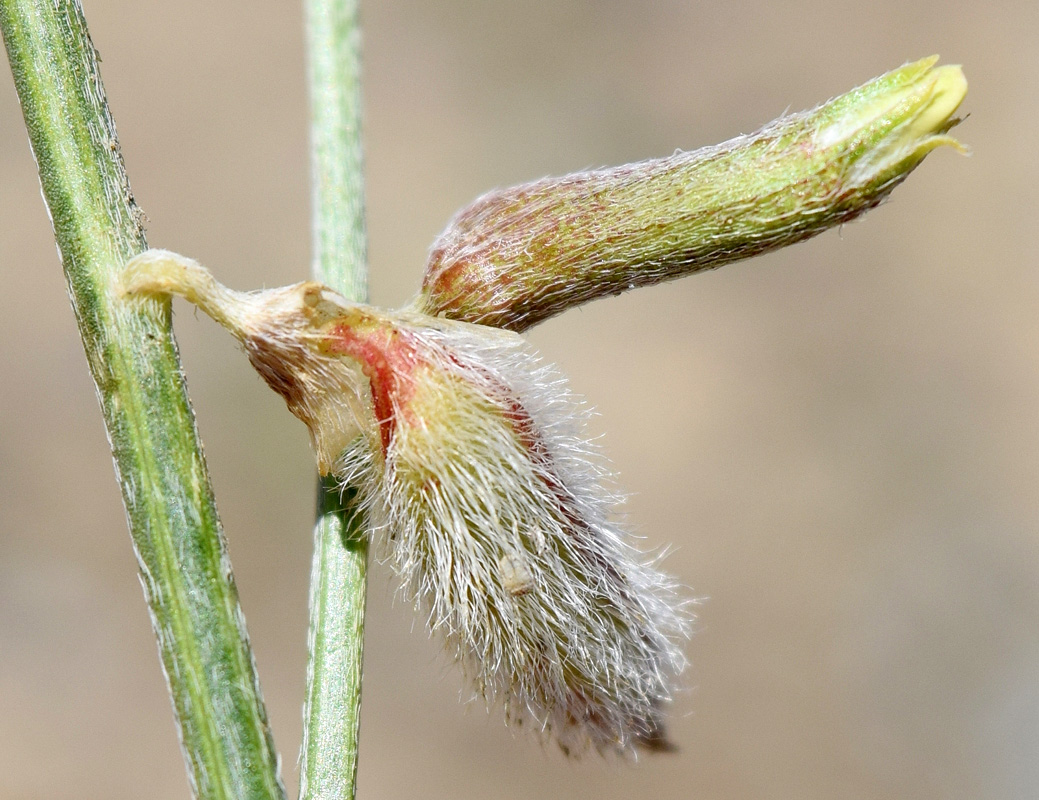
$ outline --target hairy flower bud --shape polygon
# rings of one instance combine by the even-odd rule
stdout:
[[[424,610],[430,630],[440,635],[488,702],[501,701],[510,720],[530,724],[571,753],[587,750],[631,752],[638,746],[666,748],[660,706],[671,697],[674,680],[685,664],[679,645],[689,624],[675,585],[638,551],[612,518],[616,499],[603,488],[608,472],[581,430],[585,413],[560,378],[514,333],[407,312],[389,312],[350,303],[317,283],[246,294],[224,289],[197,263],[163,251],[150,251],[128,263],[122,282],[127,294],[182,294],[227,327],[242,343],[253,365],[309,428],[320,468],[355,488],[381,540],[377,544],[402,580],[402,592]]]
[[[679,152],[667,158],[546,179],[484,195],[459,213],[434,243],[415,307],[429,314],[521,331],[580,303],[719,266],[803,240],[856,217],[880,203],[937,145],[958,143],[945,133],[958,121],[952,117],[966,93],[966,81],[959,66],[935,67],[937,56],[903,66],[811,111],[780,118],[756,133],[693,152]]]

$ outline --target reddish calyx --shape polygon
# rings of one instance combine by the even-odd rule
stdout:
[[[324,340],[322,349],[328,354],[348,356],[356,361],[370,384],[374,412],[379,427],[384,457],[392,440],[398,414],[406,413],[407,403],[415,389],[416,370],[426,363],[419,353],[417,344],[409,334],[391,323],[358,311],[332,324]]]

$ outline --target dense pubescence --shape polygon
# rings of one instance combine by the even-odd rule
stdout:
[[[503,704],[510,721],[529,724],[572,754],[588,750],[633,752],[637,746],[666,749],[661,706],[670,699],[684,660],[680,647],[688,628],[688,615],[675,585],[631,545],[631,539],[611,521],[617,499],[604,488],[609,476],[600,457],[580,433],[586,414],[556,371],[543,365],[515,334],[484,327],[351,305],[313,283],[236,297],[238,333],[254,366],[310,430],[323,472],[332,468],[344,483],[356,487],[377,531],[376,546],[402,579],[402,594],[425,611],[430,632],[441,636],[486,700]],[[354,437],[338,462],[325,461],[348,443],[344,437]]]
[[[360,486],[370,514],[383,531],[380,548],[402,579],[402,592],[425,610],[431,631],[443,637],[487,701],[501,701],[511,721],[531,723],[570,753],[587,749],[631,751],[638,745],[665,747],[660,706],[671,697],[675,678],[685,664],[680,648],[689,621],[674,584],[651,565],[610,520],[615,499],[602,488],[605,476],[599,458],[579,435],[583,413],[557,374],[539,363],[516,337],[476,326],[428,321],[426,326],[397,328],[412,354],[411,386],[406,398],[394,397],[392,433],[384,454],[359,441],[335,468],[345,482]]]
[[[635,548],[611,518],[617,499],[604,488],[608,473],[580,430],[586,414],[557,373],[543,365],[515,334],[406,312],[392,313],[350,304],[318,284],[306,283],[265,292],[237,293],[222,287],[195,261],[156,250],[134,261],[124,279],[126,292],[183,294],[224,325],[242,342],[254,366],[309,428],[321,472],[334,469],[344,483],[356,488],[379,534],[376,544],[402,579],[402,593],[426,611],[429,630],[442,637],[488,702],[501,702],[510,720],[528,724],[567,751],[635,752],[636,747],[666,748],[661,705],[670,699],[685,661],[680,648],[690,621],[675,585]]]

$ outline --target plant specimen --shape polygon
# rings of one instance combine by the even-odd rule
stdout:
[[[409,307],[395,313],[353,303],[313,281],[263,292],[239,293],[222,286],[195,261],[164,251],[149,251],[131,260],[121,281],[126,295],[183,295],[237,336],[254,367],[309,429],[319,469],[353,490],[409,600],[423,610],[430,630],[442,637],[488,701],[502,700],[508,716],[552,737],[569,753],[667,747],[661,712],[684,665],[685,605],[673,583],[638,552],[612,518],[613,497],[602,486],[607,471],[580,430],[582,411],[557,372],[541,363],[516,333],[581,302],[716,266],[809,237],[875,207],[935,146],[957,143],[946,134],[967,87],[959,67],[937,67],[930,57],[887,74],[810,112],[783,117],[755,134],[688,154],[542,181],[488,194],[457,215],[433,248],[420,292]]]
[[[460,214],[436,243],[420,291],[410,307],[394,313],[362,305],[364,256],[357,115],[356,6],[343,0],[308,2],[315,136],[316,260],[320,281],[249,295],[225,290],[192,260],[147,248],[141,215],[133,200],[81,7],[73,0],[1,0],[0,22],[92,375],[97,387],[195,793],[205,797],[281,797],[283,788],[216,509],[170,331],[169,293],[185,294],[238,336],[254,364],[311,431],[320,470],[328,474],[317,534],[302,796],[353,796],[364,555],[369,532],[482,693],[573,752],[665,746],[662,709],[682,668],[686,615],[675,584],[634,548],[613,519],[607,470],[581,433],[582,411],[553,368],[543,365],[518,333],[584,301],[720,265],[806,238],[876,206],[946,135],[966,88],[961,71],[926,60],[905,66],[815,110],[781,119],[761,132],[694,153],[540,182],[488,195]]]

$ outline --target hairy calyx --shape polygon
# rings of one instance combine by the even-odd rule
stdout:
[[[609,473],[581,430],[586,413],[554,369],[545,365],[515,333],[441,319],[412,311],[390,312],[350,303],[323,286],[311,282],[263,292],[239,293],[220,286],[198,263],[165,251],[149,251],[129,262],[122,289],[132,295],[181,294],[212,316],[240,340],[255,368],[309,429],[319,467],[355,487],[376,534],[376,544],[401,579],[403,593],[423,610],[430,630],[441,637],[488,702],[502,702],[511,721],[529,724],[568,751],[633,751],[636,746],[666,748],[661,706],[669,700],[684,662],[680,647],[689,623],[676,587],[613,521],[616,498],[603,488]]]

